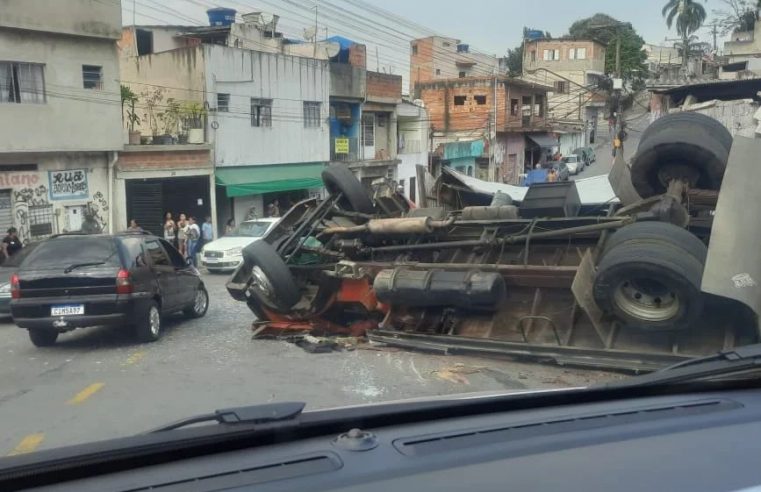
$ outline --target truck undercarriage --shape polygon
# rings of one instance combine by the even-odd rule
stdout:
[[[736,176],[758,174],[746,160],[760,149],[757,141],[744,139],[730,157],[724,134],[709,142],[703,133],[691,140],[663,131],[643,140],[630,168],[619,156],[610,178],[619,203],[598,203],[591,207],[580,199],[574,183],[533,185],[517,205],[499,195],[488,206],[466,206],[456,186],[439,183],[438,207],[414,209],[388,185],[377,188],[372,199],[347,168],[329,167],[322,176],[330,196],[324,201],[309,199],[294,206],[264,239],[244,248],[244,261],[227,284],[231,296],[247,304],[256,316],[255,332],[310,332],[365,334],[372,340],[420,350],[501,355],[582,366],[646,372],[692,357],[758,341],[756,255],[736,254],[742,245],[714,237],[713,224],[720,219],[738,223],[738,196],[724,198],[718,189]],[[669,131],[683,120],[691,133],[714,131],[699,119],[680,116]],[[741,296],[723,286],[737,281],[738,274],[747,273]],[[659,174],[642,185],[641,168]],[[758,224],[741,228],[754,238]],[[716,176],[716,162],[723,160],[722,175]],[[747,264],[725,266],[732,257]],[[756,197],[745,197],[746,206]],[[646,147],[653,140],[661,146]]]

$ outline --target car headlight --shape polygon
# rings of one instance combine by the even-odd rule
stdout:
[[[0,294],[9,294],[10,292],[10,283],[6,282],[1,284],[0,285]]]
[[[226,250],[225,251],[225,256],[240,256],[242,253],[242,248],[240,247],[235,247],[237,248],[233,248]]]

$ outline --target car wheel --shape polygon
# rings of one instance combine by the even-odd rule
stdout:
[[[195,292],[193,304],[185,309],[183,311],[185,315],[191,318],[200,318],[204,316],[208,310],[209,300],[208,294],[206,290],[203,286],[199,286]]]
[[[707,247],[698,237],[683,228],[667,222],[647,221],[649,222],[637,222],[619,229],[608,238],[604,246],[602,257],[621,244],[631,241],[659,241],[670,244],[681,249],[690,254],[703,264],[707,255]]]
[[[330,166],[323,170],[322,175],[322,179],[325,187],[331,195],[342,193],[342,197],[339,201],[339,206],[346,210],[368,214],[372,214],[375,212],[373,203],[366,189],[348,168],[341,164]]]
[[[29,329],[28,331],[30,339],[33,344],[38,347],[45,347],[54,345],[56,343],[59,333],[58,331],[45,329]]]
[[[648,331],[671,331],[687,329],[699,319],[703,306],[703,299],[700,288],[704,264],[684,249],[663,241],[631,240],[620,244],[606,253],[598,266],[593,289],[594,299],[602,311],[618,320],[627,328]]]
[[[727,162],[729,153],[720,136],[712,135],[704,127],[675,122],[677,123],[641,141],[631,165],[631,174],[632,184],[641,197],[645,198],[664,193],[670,179],[687,179],[692,186],[703,189],[719,190]]]
[[[666,115],[657,119],[646,128],[642,133],[640,140],[641,142],[655,134],[674,125],[690,125],[702,129],[713,136],[729,151],[733,141],[732,135],[722,123],[715,119],[704,114],[692,112],[680,112]]]
[[[280,310],[288,310],[300,300],[301,295],[289,268],[274,248],[268,243],[264,241],[257,241],[244,248],[243,252],[247,265],[251,267],[252,278],[251,283],[252,290],[260,301],[273,308]]]
[[[142,313],[140,318],[136,326],[136,334],[139,341],[144,342],[152,342],[158,340],[161,335],[161,315],[158,303],[151,300]]]

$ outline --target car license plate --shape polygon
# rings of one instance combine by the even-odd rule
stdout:
[[[84,304],[74,304],[72,305],[63,305],[51,306],[51,316],[84,315]]]
[[[205,257],[204,260],[207,263],[216,263],[220,261],[220,259],[215,257]]]

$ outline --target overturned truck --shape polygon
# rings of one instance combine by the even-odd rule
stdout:
[[[761,182],[761,141],[739,137],[734,140],[720,123],[701,114],[678,113],[657,120],[644,133],[631,163],[617,155],[609,181],[616,195],[592,207],[582,201],[574,182],[533,185],[517,202],[499,192],[485,206],[474,190],[438,183],[439,207],[413,208],[391,187],[378,187],[372,197],[346,167],[330,166],[322,174],[329,197],[321,201],[310,199],[296,204],[267,236],[243,250],[244,261],[227,283],[229,293],[256,314],[255,331],[316,331],[367,335],[373,340],[404,347],[434,351],[503,355],[580,366],[638,371],[648,371],[692,357],[759,341],[761,228],[757,184]]]

